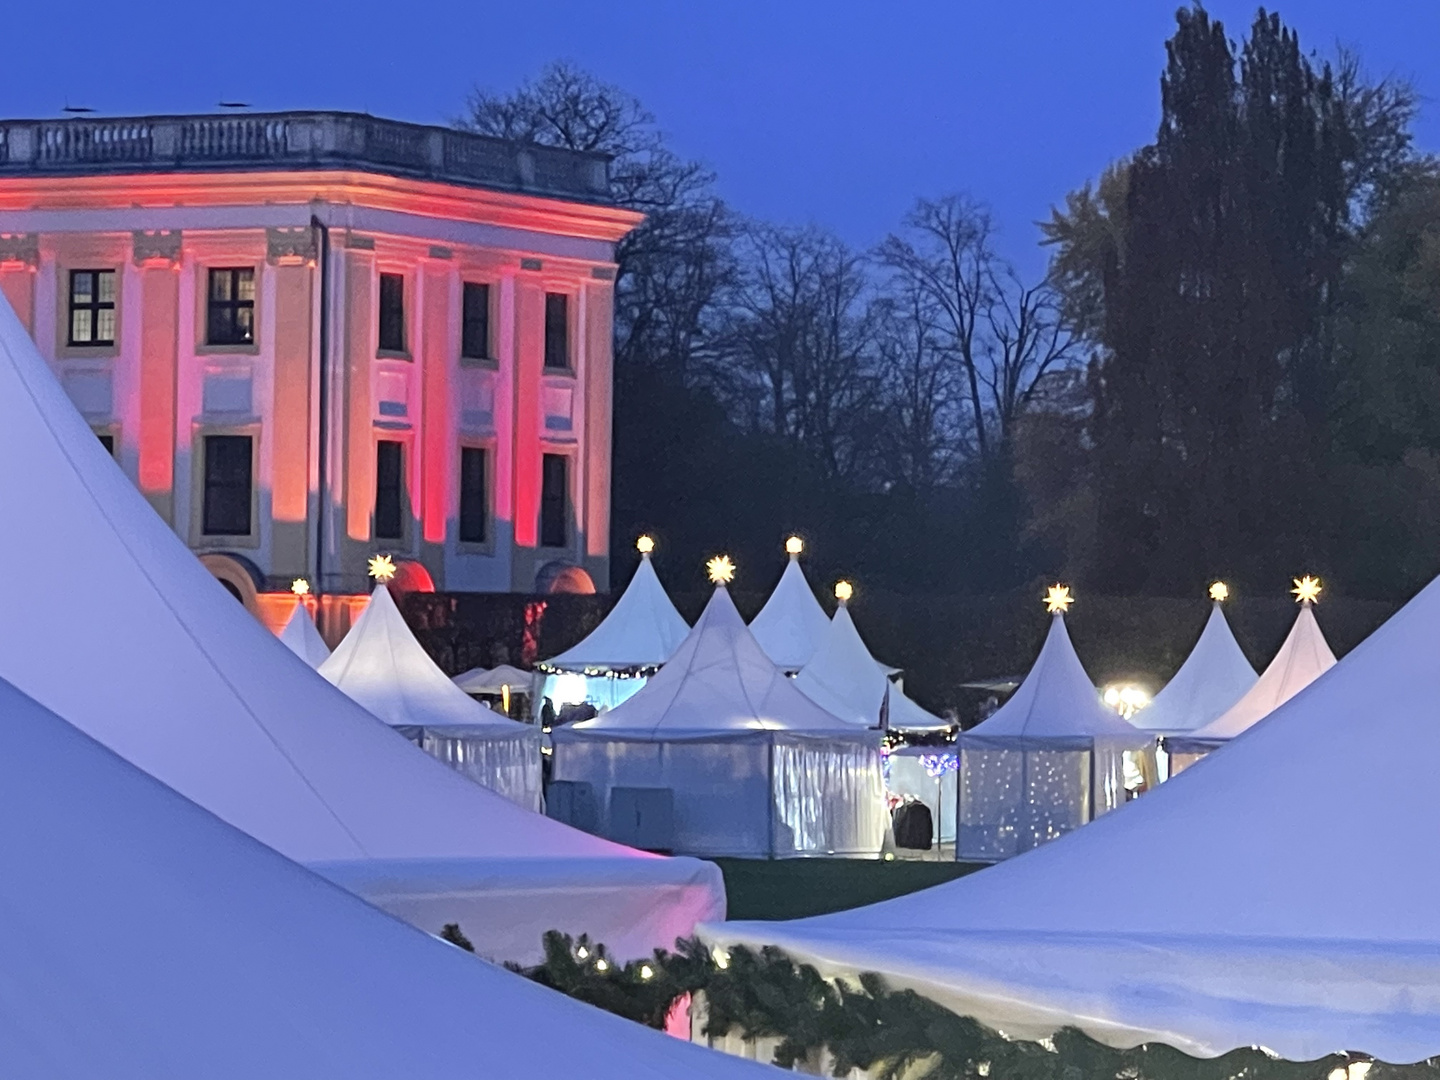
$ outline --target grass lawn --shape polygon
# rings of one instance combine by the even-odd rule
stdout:
[[[796,918],[827,913],[865,905],[937,885],[982,868],[977,864],[950,862],[897,860],[891,861],[827,858],[768,860],[714,858],[724,874],[728,898],[728,918],[734,920],[772,920]]]

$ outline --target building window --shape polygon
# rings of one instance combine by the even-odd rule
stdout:
[[[556,293],[547,293],[545,299],[545,342],[544,367],[554,369],[567,369],[571,368],[569,342],[569,298],[566,294]]]
[[[492,355],[491,351],[489,310],[490,300],[490,288],[488,284],[465,282],[463,286],[462,309],[462,340],[461,353],[462,357],[474,359],[489,359]]]
[[[214,435],[204,437],[204,484],[202,530],[205,535],[230,536],[245,536],[251,533],[252,493],[252,440],[250,436]]]
[[[484,543],[487,539],[488,515],[489,511],[488,498],[487,451],[481,448],[461,447],[460,468],[459,541],[467,543]]]
[[[381,273],[379,279],[379,349],[388,352],[406,352],[406,343],[404,303],[404,279],[402,274]]]
[[[566,547],[568,539],[567,517],[568,499],[568,459],[565,455],[545,454],[542,458],[542,476],[540,542],[541,547]]]
[[[113,434],[105,433],[97,433],[97,438],[108,454],[114,457],[115,447],[115,438]]]
[[[374,520],[374,536],[378,539],[398,540],[403,538],[403,444],[397,441],[383,440],[377,442],[376,471],[376,490]]]
[[[70,272],[69,285],[69,318],[68,343],[73,346],[114,345],[116,320],[115,302],[116,294],[116,270],[75,270]]]
[[[207,321],[207,344],[217,346],[254,344],[255,270],[247,268],[218,268],[209,270]]]

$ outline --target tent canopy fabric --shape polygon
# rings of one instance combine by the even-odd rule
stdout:
[[[759,612],[751,622],[749,628],[764,652],[776,666],[787,672],[797,672],[810,660],[828,632],[830,620],[811,589],[799,564],[798,555],[791,554],[777,585]]]
[[[1116,1047],[1157,1040],[1204,1057],[1258,1045],[1296,1062],[1347,1050],[1402,1064],[1440,1054],[1440,851],[1434,841],[1440,794],[1433,775],[1440,748],[1435,702],[1440,699],[1440,585],[1437,579],[1342,661],[1233,741],[1144,797],[1049,845],[961,880],[866,908],[790,923],[735,923],[704,928],[712,943],[774,944],[835,974],[869,970],[1017,1037],[1036,1038],[1071,1024]]]
[[[1192,732],[1196,740],[1221,742],[1236,736],[1256,723],[1312,682],[1337,662],[1315,618],[1312,605],[1305,603],[1276,655],[1249,691],[1220,716]]]
[[[1160,732],[1192,731],[1212,721],[1238,702],[1257,682],[1256,673],[1236,641],[1219,602],[1215,602],[1198,641],[1176,673],[1148,706],[1135,713],[1129,721],[1141,730]]]
[[[6,974],[0,996],[0,1054],[6,1076],[68,1080],[147,1080],[168,1075],[243,1080],[265,1077],[344,1077],[348,1080],[469,1080],[480,1075],[541,1080],[659,1080],[682,1076],[724,1080],[781,1075],[770,1068],[713,1053],[577,1003],[411,928],[325,882],[176,794],[7,685],[0,682],[0,828],[7,872],[0,876],[0,948]],[[463,1033],[447,1033],[415,1016],[460,1018]]]
[[[948,728],[946,721],[929,713],[889,682],[884,667],[874,660],[855,626],[847,605],[842,600],[815,654],[795,678],[795,685],[811,699],[831,713],[864,727],[877,727],[888,689],[889,697],[889,728],[900,731],[933,731]]]
[[[1069,638],[1063,614],[1052,615],[1049,630],[1036,661],[1016,691],[993,715],[960,736],[962,741],[980,744],[1071,743],[1082,745],[1099,737],[1120,745],[1139,748],[1150,744],[1154,738],[1138,731],[1115,712],[1105,707],[1078,657]]]
[[[692,631],[670,659],[636,695],[600,716],[556,730],[557,739],[569,732],[613,738],[673,740],[746,735],[764,731],[780,731],[837,738],[864,737],[863,732],[809,700],[766,656],[740,616],[726,588],[718,586]]]
[[[394,726],[488,728],[497,736],[524,737],[531,730],[477,702],[445,675],[411,632],[385,584],[377,584],[364,610],[328,660],[318,668],[318,673],[375,716]]]
[[[313,618],[305,604],[298,602],[279,635],[280,640],[298,656],[313,668],[318,668],[332,653],[316,628]]]
[[[503,693],[504,687],[508,686],[512,693],[529,693],[532,683],[532,673],[505,663],[493,669],[475,668],[454,677],[453,683],[467,694],[496,695]]]
[[[655,668],[667,661],[687,635],[690,628],[673,605],[646,553],[621,597],[599,625],[578,644],[545,662],[544,667],[562,671],[641,671]]]
[[[430,895],[422,926],[433,931],[449,920],[477,924],[476,941],[493,956],[528,962],[538,957],[540,936],[550,928],[589,933],[622,952],[668,945],[699,917],[723,911],[723,885],[718,868],[698,861],[661,859],[603,841],[514,806],[421,753],[309,668],[235,601],[161,520],[108,454],[68,398],[7,303],[0,297],[0,458],[26,467],[0,470],[0,503],[39,515],[46,528],[7,530],[0,538],[0,557],[25,571],[11,576],[0,612],[0,676],[166,784],[288,857],[307,863],[362,863],[392,884],[405,884],[405,865],[416,860],[456,860],[472,870],[466,881]],[[607,890],[581,910],[545,875],[525,886],[527,859],[570,859],[574,884],[599,874]],[[613,886],[618,859],[631,872],[624,886]],[[504,875],[508,891],[502,895],[492,883]],[[525,941],[524,953],[505,951]]]

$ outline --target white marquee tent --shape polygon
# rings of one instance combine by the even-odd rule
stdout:
[[[604,708],[615,707],[643,687],[648,677],[672,656],[690,630],[668,596],[651,563],[651,545],[641,537],[641,561],[631,581],[612,609],[594,630],[574,647],[536,666],[545,675],[538,699],[550,698],[556,706],[586,702]]]
[[[888,726],[891,730],[917,732],[944,730],[949,726],[945,720],[927,712],[888,680],[885,667],[874,660],[854,624],[845,600],[841,599],[826,632],[812,657],[795,677],[795,685],[810,698],[829,712],[863,727],[877,727],[888,692]]]
[[[0,845],[6,857],[0,880],[0,953],[0,1058],[5,1076],[73,1080],[149,1080],[160,1077],[254,1080],[261,1077],[343,1077],[347,1080],[471,1080],[479,1076],[531,1080],[779,1077],[774,1070],[701,1049],[558,995],[405,925],[327,883],[184,799],[7,685],[0,682]]]
[[[799,564],[800,544],[793,536],[787,543],[788,562],[775,588],[761,609],[751,621],[749,628],[764,652],[785,673],[797,673],[812,657],[829,631],[830,619],[816,598]]]
[[[164,783],[292,859],[315,866],[384,908],[432,932],[448,921],[475,927],[472,938],[489,956],[532,962],[545,929],[587,932],[625,956],[639,955],[689,932],[696,919],[723,913],[723,884],[717,867],[695,860],[657,858],[591,837],[517,807],[419,752],[317,675],[234,601],[160,519],[95,438],[11,311],[0,299],[0,460],[26,464],[0,471],[0,504],[33,516],[35,526],[0,533],[0,559],[13,568],[0,609],[0,675]]]
[[[718,586],[698,622],[672,659],[633,698],[597,718],[554,729],[554,780],[586,783],[595,794],[596,810],[612,836],[623,834],[634,814],[651,805],[662,823],[659,847],[701,855],[788,856],[820,854],[875,856],[883,844],[886,828],[879,746],[880,734],[831,715],[807,698],[761,651],[723,586]]]
[[[475,668],[454,677],[453,681],[465,694],[499,696],[508,687],[512,694],[529,694],[533,677],[531,673],[508,664],[502,664],[493,669]]]
[[[705,928],[715,943],[774,944],[836,976],[870,971],[1016,1037],[1039,1038],[1070,1024],[1115,1047],[1159,1041],[1203,1057],[1257,1045],[1295,1062],[1347,1050],[1402,1064],[1440,1054],[1440,847],[1434,842],[1440,795],[1433,773],[1440,753],[1439,696],[1440,582],[1438,578],[1345,659],[1228,745],[1137,802],[1051,845],[955,882],[870,907],[789,923],[732,923]]]
[[[373,715],[379,717],[429,754],[466,776],[527,809],[538,812],[542,809],[540,730],[536,726],[518,723],[475,701],[442,672],[410,630],[384,583],[376,586],[366,607],[334,652],[318,669],[320,674]]]
[[[1131,724],[1140,729],[1164,734],[1196,730],[1220,716],[1256,685],[1257,675],[1235,640],[1220,604],[1217,599],[1196,644],[1175,674],[1149,705],[1130,717]]]
[[[1276,655],[1249,691],[1220,716],[1194,731],[1167,738],[1166,745],[1170,755],[1172,776],[1255,724],[1335,665],[1336,660],[1317,622],[1310,602],[1302,602],[1300,612]]]
[[[1036,662],[1012,697],[991,716],[959,737],[957,859],[992,861],[1020,854],[1076,828],[1126,802],[1126,766],[1154,780],[1153,736],[1140,732],[1103,705],[1070,642],[1062,609],[1056,611]]]
[[[279,639],[298,656],[313,668],[319,668],[332,653],[319,633],[312,616],[304,603],[300,601],[295,607],[279,635]]]

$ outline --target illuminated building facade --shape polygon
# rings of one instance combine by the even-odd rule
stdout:
[[[305,576],[324,595],[364,594],[367,557],[384,550],[401,562],[401,586],[470,591],[584,591],[608,578],[614,248],[640,217],[610,205],[605,157],[516,145],[460,132],[336,112],[44,121],[0,121],[0,286],[83,415],[155,508],[243,602],[268,618],[282,617],[292,579]]]

